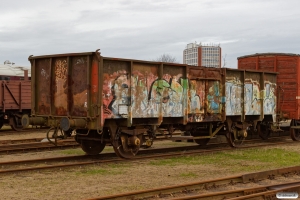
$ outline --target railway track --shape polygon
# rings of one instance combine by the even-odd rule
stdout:
[[[79,147],[79,144],[73,139],[63,140],[58,142],[56,146],[48,142],[39,142],[42,141],[37,138],[33,139],[32,137],[32,139],[12,140],[8,141],[8,140],[3,143],[3,141],[1,141],[0,150],[0,154],[1,154],[22,153],[32,151],[41,151],[54,150],[70,148],[75,148]]]
[[[261,147],[283,144],[293,144],[293,142],[285,141],[286,142],[281,142],[261,144],[251,145],[244,146],[240,148],[234,148],[226,147],[220,148],[218,144],[205,146],[205,149],[200,147],[197,145],[182,147],[176,147],[153,149],[149,149],[141,150],[135,158],[131,159],[122,159],[116,157],[115,153],[105,153],[94,156],[80,155],[82,156],[71,156],[57,157],[47,158],[28,160],[23,160],[8,162],[0,162],[1,169],[0,174],[21,172],[28,171],[41,170],[58,168],[62,169],[63,168],[96,164],[123,162],[142,160],[149,159],[165,158],[178,156],[189,155],[196,155],[212,153],[225,151],[229,151],[240,150],[248,148]]]
[[[117,200],[126,199],[133,199],[137,200],[142,199],[170,199],[174,200],[197,199],[203,200],[212,199],[230,199],[234,200],[243,199],[276,199],[276,195],[283,192],[292,192],[300,194],[300,183],[299,179],[300,173],[300,166],[293,167],[283,168],[278,169],[240,175],[215,179],[170,186],[152,189],[119,194],[89,199],[90,200],[94,200],[113,199]],[[297,181],[290,181],[286,179],[288,175],[289,179],[293,178]],[[262,182],[268,179],[267,183]]]
[[[35,127],[31,128],[26,128],[22,130],[18,131],[13,130],[10,126],[3,126],[0,130],[0,136],[2,135],[17,134],[24,134],[34,132],[40,132],[45,131],[49,129],[49,127],[45,127],[33,128]]]
[[[57,146],[48,142],[45,138],[34,138],[20,139],[0,140],[0,154],[5,154],[20,153],[34,151],[38,151],[57,150],[69,148],[76,148],[81,146],[74,140],[74,137],[70,137],[70,138],[62,140],[59,140]],[[155,141],[161,141],[169,139],[166,137],[158,137]]]
[[[39,142],[43,140],[45,138],[28,138],[24,139],[12,139],[4,140],[0,140],[0,145],[16,144],[25,143]]]
[[[76,148],[81,146],[75,142],[74,137],[69,137],[68,139],[60,140],[59,141],[57,146],[55,146],[47,141],[41,142],[45,138],[34,138],[18,139],[0,140],[0,154],[25,153],[23,152],[39,151],[58,150],[70,148]],[[289,136],[285,136],[275,137],[277,136],[273,137],[268,140],[263,141],[260,139],[249,139],[244,141],[245,144],[257,142],[263,142],[265,143],[289,139],[291,138]],[[210,144],[204,147],[204,148],[210,148],[210,146],[218,145],[223,146],[228,146],[227,142],[221,143],[223,142],[218,142],[211,140],[212,142],[208,143]],[[156,142],[159,141],[172,140],[169,135],[159,135],[155,140]],[[203,147],[200,147],[197,145],[198,148],[203,148]],[[176,141],[179,142],[181,141]]]

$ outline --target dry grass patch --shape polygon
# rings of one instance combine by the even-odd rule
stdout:
[[[101,164],[47,171],[33,172],[29,172],[12,175],[5,175],[0,177],[0,191],[1,199],[83,199],[138,190],[149,189],[162,186],[166,186],[229,176],[243,173],[259,171],[281,167],[300,165],[300,157],[299,142],[294,144],[275,147],[228,151],[205,155],[191,156],[181,156],[165,159],[147,160],[124,163],[106,164]],[[75,154],[79,152],[78,150],[71,151],[63,150],[60,154]],[[54,154],[59,154],[58,152],[51,152]]]

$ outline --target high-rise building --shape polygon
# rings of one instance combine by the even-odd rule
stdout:
[[[221,49],[220,45],[202,45],[201,43],[197,44],[195,41],[195,43],[191,43],[187,44],[187,45],[183,52],[183,64],[193,65],[198,66],[202,66],[220,68],[221,66]]]

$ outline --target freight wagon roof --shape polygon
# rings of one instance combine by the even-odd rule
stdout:
[[[28,75],[30,78],[31,74],[31,69],[26,67],[19,66],[9,65],[0,64],[0,75],[11,76],[24,76],[24,70],[28,70]]]
[[[237,59],[250,57],[265,56],[297,56],[295,57],[300,56],[299,54],[289,53],[276,53],[270,52],[268,53],[258,53],[247,55],[242,56],[237,58]]]

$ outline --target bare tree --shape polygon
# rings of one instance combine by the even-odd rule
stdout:
[[[164,62],[173,63],[178,63],[177,59],[174,57],[168,54],[163,54],[156,59],[154,61]]]

